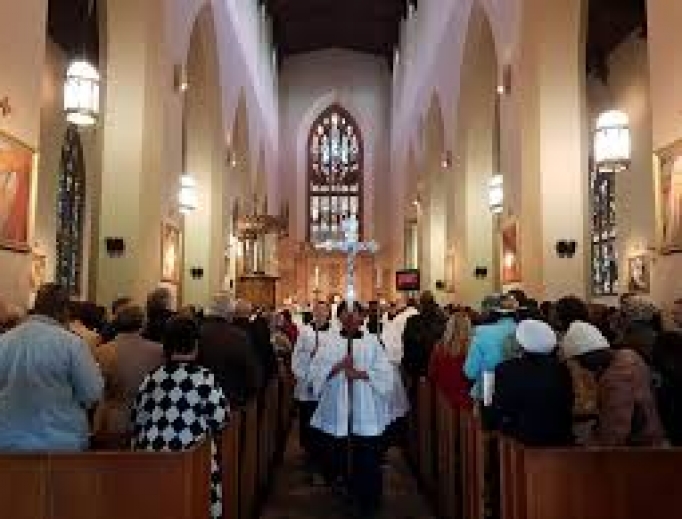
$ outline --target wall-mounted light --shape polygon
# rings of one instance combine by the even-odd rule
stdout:
[[[489,182],[489,189],[488,193],[489,197],[489,208],[492,213],[497,215],[502,213],[504,209],[504,180],[502,174],[495,174]]]
[[[174,80],[174,88],[176,92],[181,93],[185,93],[189,88],[189,79],[186,67],[184,65],[176,64],[173,69],[174,75],[173,82]]]
[[[182,174],[180,181],[180,189],[178,197],[179,205],[179,209],[182,214],[187,214],[197,209],[198,205],[197,185],[195,180],[190,174]]]
[[[629,125],[629,118],[624,112],[613,110],[602,113],[597,119],[594,137],[594,158],[596,163],[601,166],[608,165],[613,165],[618,169],[625,169],[629,164],[631,157],[631,133]]]
[[[452,153],[450,150],[446,150],[448,151],[443,152],[441,159],[441,167],[445,170],[450,169],[452,166],[453,161],[452,160]]]
[[[574,240],[559,240],[556,244],[555,248],[558,258],[573,258],[577,251],[577,242]]]
[[[64,109],[67,121],[82,128],[95,125],[99,117],[100,105],[100,75],[96,68],[88,62],[82,59],[73,61],[67,70],[64,88]]]
[[[118,237],[106,237],[105,240],[105,245],[107,253],[111,257],[119,257],[124,255],[126,250],[125,239]]]
[[[498,95],[508,95],[511,93],[512,83],[512,70],[510,65],[504,65],[501,70],[499,74],[498,83],[496,90]]]

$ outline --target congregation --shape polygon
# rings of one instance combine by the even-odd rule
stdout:
[[[480,311],[451,305],[440,307],[430,292],[393,303],[354,304],[317,302],[310,308],[268,312],[244,302],[218,296],[209,308],[172,311],[170,293],[161,287],[150,294],[144,308],[128,298],[116,300],[107,319],[106,310],[90,303],[72,301],[60,286],[48,283],[39,290],[31,313],[26,317],[4,304],[0,305],[0,452],[86,451],[97,434],[126,434],[134,450],[181,451],[219,434],[230,418],[230,412],[247,404],[284,366],[295,376],[300,436],[312,485],[325,485],[334,491],[357,517],[371,517],[380,510],[383,490],[382,464],[388,448],[405,445],[405,420],[416,397],[415,380],[426,376],[453,409],[478,413],[485,427],[530,446],[679,446],[682,442],[680,406],[682,401],[682,300],[668,316],[640,296],[624,295],[618,309],[589,305],[574,296],[539,304],[519,290],[486,298]],[[211,516],[222,517],[221,468],[216,443],[212,441]]]

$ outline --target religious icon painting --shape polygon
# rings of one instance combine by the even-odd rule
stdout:
[[[634,257],[628,259],[628,291],[634,293],[646,294],[650,293],[651,283],[651,259],[647,254]]]
[[[662,253],[667,254],[682,252],[682,140],[681,140],[660,153],[658,157],[658,179],[659,223],[660,248]]]
[[[518,226],[518,222],[511,222],[504,226],[501,233],[501,264],[502,284],[507,285],[522,282],[520,265],[519,261]]]
[[[179,228],[174,224],[170,222],[164,222],[162,226],[161,242],[162,260],[161,270],[162,272],[162,281],[176,285],[180,284],[181,276],[181,263],[182,259],[181,240],[181,233]]]
[[[26,253],[30,252],[29,239],[29,232],[31,185],[35,161],[35,155],[32,149],[6,134],[0,132],[0,248],[8,249]]]

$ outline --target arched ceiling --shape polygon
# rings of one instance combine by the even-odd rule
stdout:
[[[267,10],[274,23],[275,44],[281,56],[286,56],[328,48],[343,48],[383,56],[390,60],[399,40],[400,22],[407,15],[408,1],[402,0],[264,0]],[[409,0],[415,6],[417,0]]]

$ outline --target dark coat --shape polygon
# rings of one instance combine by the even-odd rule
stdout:
[[[413,376],[426,376],[433,347],[442,340],[447,322],[447,316],[437,307],[412,316],[407,319],[405,329],[403,333],[403,344],[404,348],[402,366],[407,374]]]
[[[270,328],[267,320],[262,317],[258,317],[252,321],[246,318],[234,318],[233,324],[247,333],[249,336],[263,373],[263,386],[267,385],[271,378],[277,375],[278,371],[278,363],[274,347],[271,341],[271,337]]]
[[[199,355],[199,363],[214,373],[218,382],[231,404],[238,406],[243,406],[252,398],[256,396],[258,390],[263,384],[263,373],[258,356],[247,333],[219,317],[209,317],[204,320],[200,332]]]
[[[573,443],[572,428],[573,392],[572,381],[569,369],[554,355],[526,354],[522,357],[513,359],[499,365],[495,372],[495,387],[491,412],[492,422],[500,432],[530,446],[539,446],[544,447],[569,445]]]

